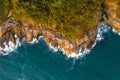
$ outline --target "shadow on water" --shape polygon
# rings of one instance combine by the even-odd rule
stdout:
[[[71,58],[69,59],[64,55],[63,55],[61,51],[57,52],[53,52],[53,51],[49,49],[48,45],[46,44],[44,40],[40,40],[36,45],[36,43],[32,44],[27,44],[29,43],[24,42],[21,47],[20,47],[16,50],[10,54],[6,56],[0,56],[0,80],[120,80],[119,73],[120,75],[120,57],[119,59],[120,53],[120,48],[119,50],[120,42],[120,36],[118,36],[118,35],[111,32],[111,31],[104,34],[105,38],[103,41],[98,42],[96,46],[92,49],[91,53],[85,56],[81,59],[81,58],[76,60],[76,59]]]

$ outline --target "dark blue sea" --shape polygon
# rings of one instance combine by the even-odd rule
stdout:
[[[55,52],[50,49],[49,48],[43,39],[39,40],[39,42],[38,43],[30,44],[26,42],[23,42],[21,46],[19,47],[14,51],[7,55],[3,56],[1,54],[0,59],[0,80],[120,80],[120,36],[116,34],[111,31],[104,33],[104,40],[97,42],[96,46],[92,49],[90,53],[85,55],[84,57],[77,59],[72,58],[68,58],[64,55],[63,55],[61,51]]]

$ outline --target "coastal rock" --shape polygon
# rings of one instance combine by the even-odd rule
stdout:
[[[0,46],[4,48],[4,44],[3,44],[4,42],[9,46],[8,44],[10,40],[11,41],[16,45],[16,39],[15,34],[17,37],[18,39],[19,37],[19,42],[22,42],[25,37],[25,40],[28,42],[32,42],[33,38],[39,39],[38,38],[39,34],[40,35],[44,36],[44,38],[48,45],[51,44],[52,47],[55,48],[61,48],[64,52],[66,55],[70,55],[70,54],[74,53],[78,54],[80,49],[82,49],[83,52],[86,49],[90,49],[91,47],[94,43],[96,35],[95,36],[96,32],[95,30],[89,32],[87,35],[80,39],[75,40],[71,40],[65,37],[61,34],[59,32],[55,32],[49,29],[43,28],[45,27],[35,28],[30,28],[29,25],[20,24],[18,21],[11,17],[6,21],[5,25],[0,27]],[[94,39],[93,37],[94,35]]]
[[[120,10],[120,4],[119,6],[120,0],[105,0],[105,5],[107,9],[108,19],[108,20],[112,21],[111,24],[113,27],[114,29],[115,27],[115,29],[119,34],[120,32],[120,12],[119,14]]]
[[[113,20],[112,25],[117,32],[120,33],[120,23],[115,21],[114,22]]]

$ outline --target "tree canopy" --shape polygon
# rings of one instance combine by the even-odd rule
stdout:
[[[72,39],[75,38],[80,38],[84,35],[85,35],[87,31],[92,29],[96,28],[97,25],[99,21],[100,15],[101,17],[101,11],[100,9],[101,3],[104,1],[100,0],[1,0],[4,4],[5,5],[0,5],[1,6],[4,6],[4,10],[3,11],[8,8],[9,8],[8,3],[10,3],[12,12],[12,16],[19,20],[30,21],[35,22],[37,24],[42,23],[40,24],[45,24],[50,25],[46,27],[49,28],[61,33],[67,37]],[[8,12],[6,12],[2,14],[4,14],[4,15]],[[0,11],[1,14],[3,12],[1,11]],[[0,4],[2,4],[1,2]],[[8,7],[5,7],[6,6]],[[0,7],[1,8],[3,7]]]

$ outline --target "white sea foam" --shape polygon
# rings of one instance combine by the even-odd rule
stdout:
[[[82,52],[81,53],[81,48],[79,52],[78,54],[80,58],[81,57],[82,57],[86,55],[87,54],[89,54],[90,50],[89,50],[85,48],[86,49]]]
[[[19,38],[16,39],[16,44],[15,48],[18,48],[16,47],[21,46],[21,43],[19,42]]]
[[[100,25],[98,29],[98,31],[95,42],[91,48],[90,50],[89,50],[85,48],[86,49],[82,52],[81,50],[83,49],[80,49],[78,54],[74,52],[67,55],[69,57],[67,58],[77,58],[82,57],[90,52],[92,48],[96,45],[97,41],[99,41],[103,39],[104,39],[102,35],[104,31],[105,33],[107,31],[106,27],[103,26],[105,25]],[[14,37],[16,40],[16,46],[13,42],[9,41],[8,45],[5,43],[4,42],[5,48],[4,49],[0,47],[0,53],[4,54],[2,55],[7,55],[8,53],[13,51],[19,46],[21,46],[21,42],[20,44],[19,39],[17,35],[15,33]],[[66,55],[64,52],[65,52],[65,50],[59,46],[58,47],[54,47],[50,44],[52,43],[49,44],[50,49],[51,49],[56,52],[59,50],[61,50],[63,53],[64,54]],[[43,38],[43,36],[39,36],[39,39],[38,40],[36,39],[37,38],[32,38],[34,39],[30,42],[29,43],[33,44],[34,43],[38,43],[38,41],[39,40],[42,38]]]
[[[100,25],[98,29],[97,36],[96,37],[96,41],[102,41],[100,40],[104,39],[102,35],[104,31],[105,33],[107,31],[106,27],[105,27],[102,25]]]
[[[111,29],[111,27],[109,26],[107,26],[103,24],[99,26],[97,34],[96,39],[94,43],[91,48],[91,49],[94,48],[98,41],[100,41],[104,39],[103,34],[104,33]]]
[[[104,39],[103,35],[102,37],[103,32],[107,32],[110,28],[110,27],[103,24],[99,26],[97,34],[96,39],[90,50],[89,50],[85,48],[86,49],[82,52],[81,50],[83,49],[80,49],[78,54],[76,53],[72,53],[68,55],[68,57],[75,58],[77,58],[85,56],[85,55],[90,53],[91,49],[94,48],[98,41],[100,41]]]
[[[53,47],[50,42],[49,47],[49,48],[53,50],[55,52],[56,52],[60,49],[57,47]]]
[[[120,33],[117,34],[120,36]]]
[[[66,56],[68,56],[68,58],[78,58],[79,55],[74,52],[72,53]]]
[[[63,52],[63,54],[67,56],[69,58],[74,58],[79,59],[77,58],[82,57],[90,52],[90,50],[86,49],[85,49],[82,53],[80,48],[79,53],[71,52],[73,53],[66,54],[64,48],[62,48],[59,46],[54,48],[51,44],[50,42],[49,47],[49,48],[53,50],[55,52],[59,51],[59,50]]]
[[[79,57],[83,57],[84,56],[90,52],[91,51],[85,48],[86,49],[82,52],[80,48],[79,53],[74,53],[76,52],[70,53],[68,56],[67,54],[68,58],[74,58],[78,59]]]
[[[32,38],[34,39],[30,42],[28,43],[34,44],[32,43],[37,43],[38,41],[36,38]]]
[[[115,33],[117,33],[117,32],[113,27],[112,31]]]
[[[16,43],[16,45],[11,41],[8,42],[8,46],[5,41],[4,44],[3,42],[4,48],[1,48],[0,46],[0,53],[4,55],[8,55],[9,53],[13,51],[19,46],[21,46],[21,42],[20,44],[19,39],[17,36],[18,35],[15,35]]]
[[[39,36],[37,40],[37,38],[33,38],[31,42],[27,42],[29,43],[32,44],[34,43],[38,43],[41,38],[42,40],[43,36]]]
[[[0,53],[3,53],[1,54],[6,55],[13,51],[15,49],[14,42],[13,44],[10,40],[8,43],[8,46],[5,41],[3,44],[5,47],[3,48],[0,47]]]
[[[4,48],[0,47],[0,53],[4,55],[8,55],[8,54],[16,49],[17,49],[18,46],[21,46],[21,42],[19,42],[19,39],[17,35],[15,33],[14,38],[16,39],[16,43],[15,44],[11,41],[8,42],[8,46],[5,41],[3,44],[5,47]],[[32,38],[34,39],[29,43],[33,44],[34,43],[38,43],[38,41],[39,40],[42,38],[43,38],[43,36],[39,36],[38,40],[37,39],[36,38]],[[26,38],[23,38],[23,42],[25,39]]]
[[[106,30],[107,26],[103,25],[100,25],[98,29],[96,39],[94,43],[91,48],[91,49],[94,48],[98,41],[100,41],[104,39],[103,34],[102,36],[103,32],[107,32],[107,28]]]
[[[113,27],[112,31],[116,34],[120,35],[120,33],[118,33]]]
[[[39,36],[39,39],[44,38],[43,36]]]
[[[67,55],[68,58],[74,58],[78,59],[80,57],[86,56],[85,55],[90,53],[91,49],[94,48],[95,44],[96,46],[97,41],[102,41],[100,40],[104,39],[102,35],[102,33],[107,31],[105,27],[102,25],[100,27],[99,25],[98,31],[95,42],[93,45],[90,50],[89,50],[85,48],[85,49],[82,53],[81,49],[82,51],[82,47],[79,51],[79,53],[71,52],[73,53],[66,54],[64,49],[59,46],[60,47],[56,47],[54,48],[51,44],[50,42],[49,47],[49,48],[56,52],[59,50],[63,52],[63,54]]]
[[[13,42],[9,41],[8,46],[9,44],[9,50],[12,51],[15,49],[15,46]]]
[[[49,48],[53,50],[55,52],[59,51],[59,50],[63,52],[64,55],[67,55],[67,57],[70,58],[78,58],[78,54],[75,53],[75,52],[68,54],[69,55],[66,54],[64,48],[59,47],[61,46],[55,47],[53,47],[50,42],[49,47]]]
[[[81,49],[82,51],[82,48],[80,49],[78,54],[74,52],[68,55],[67,56],[71,58],[77,58],[85,56],[85,55],[90,53],[91,49],[94,48],[97,43],[97,41],[100,41],[104,39],[103,35],[102,37],[103,32],[107,32],[107,28],[106,30],[107,26],[105,28],[105,25],[100,25],[98,29],[98,30],[97,34],[96,39],[90,50],[89,50],[85,48],[85,49],[82,53]]]
[[[15,33],[14,37],[16,40],[18,38],[16,34]]]

